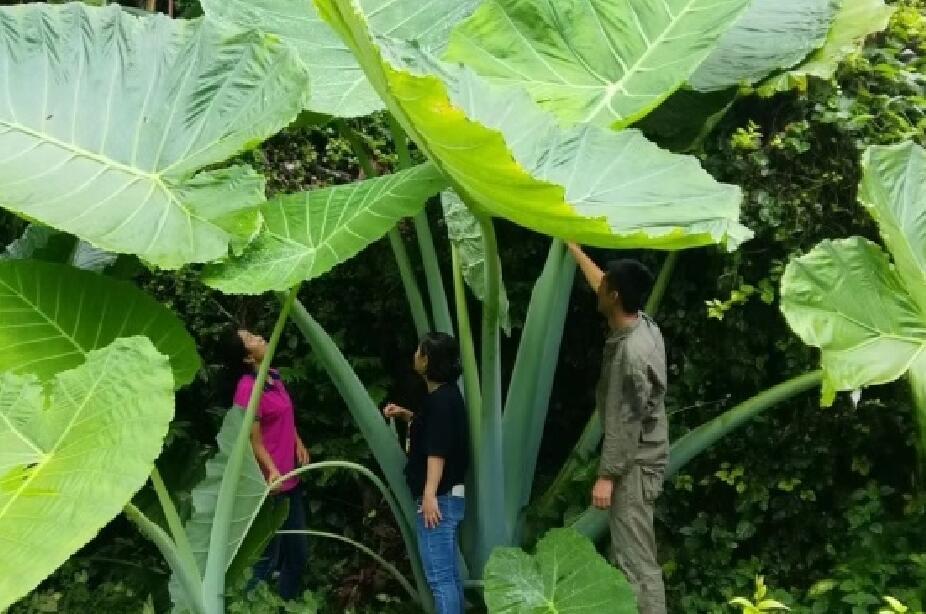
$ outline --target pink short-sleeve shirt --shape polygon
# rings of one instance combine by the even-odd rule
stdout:
[[[285,475],[296,468],[296,430],[293,403],[282,381],[275,371],[268,376],[267,384],[256,412],[256,418],[259,423],[263,443],[281,475]],[[248,373],[239,380],[234,399],[234,404],[242,408],[247,408],[256,377]],[[294,489],[298,483],[298,478],[291,478],[283,483],[280,491],[284,492]]]

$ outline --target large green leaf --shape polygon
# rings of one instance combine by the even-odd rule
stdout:
[[[224,257],[230,243],[239,244],[251,238],[259,225],[258,204],[263,201],[263,178],[248,167],[202,171],[277,132],[295,117],[306,99],[305,69],[287,48],[270,36],[229,31],[208,21],[171,20],[164,16],[134,17],[114,6],[96,8],[74,3],[60,6],[33,4],[0,8],[0,164],[0,205],[74,235],[108,251],[135,254],[156,265],[167,268]]]
[[[170,358],[177,387],[190,383],[201,365],[195,344],[182,323],[171,311],[131,284],[65,265],[26,260],[0,261],[0,371],[10,370],[16,373],[32,373],[45,380],[64,370],[76,367],[83,362],[90,351],[106,346],[119,337],[147,335],[159,350]]]
[[[884,251],[877,245],[859,237],[833,241],[823,241],[809,253],[788,263],[781,282],[781,308],[790,326],[804,342],[822,350],[822,363],[825,374],[825,399],[830,399],[834,390],[851,390],[870,385],[886,383],[897,379],[913,367],[920,369],[926,366],[926,314],[911,297],[900,274],[893,267]]]
[[[382,101],[370,85],[351,52],[343,42],[319,16],[311,0],[202,0],[203,9],[210,18],[245,28],[257,28],[277,36],[293,47],[309,70],[311,83],[311,96],[306,105],[308,110],[339,117],[352,117],[366,115],[383,108]],[[377,33],[405,40],[413,40],[428,49],[438,52],[444,50],[451,27],[471,13],[478,0],[421,0],[415,3],[377,0],[364,0],[364,6],[368,8],[373,28]]]
[[[485,247],[482,230],[477,220],[454,191],[448,190],[441,193],[442,206],[449,239],[457,248],[464,280],[478,299],[483,302],[486,292],[485,265]],[[509,335],[511,328],[508,297],[503,282],[499,289],[499,324]]]
[[[702,91],[712,91],[740,85],[757,83],[772,73],[795,66],[809,54],[823,45],[838,7],[839,0],[754,0],[747,11],[721,38],[719,44],[692,76],[689,82],[693,88]]]
[[[205,274],[205,283],[227,293],[256,294],[272,290],[285,291],[300,282],[320,276],[336,265],[347,260],[384,235],[403,217],[412,216],[424,206],[425,199],[447,186],[447,180],[433,164],[423,164],[408,170],[360,182],[276,197],[264,209],[265,228],[241,256],[207,268]]]
[[[770,94],[796,87],[805,89],[808,77],[827,79],[834,75],[840,62],[852,53],[859,50],[867,37],[886,28],[894,9],[885,5],[884,0],[842,0],[823,46],[813,52],[796,67],[780,75],[770,78],[758,88],[761,94]]]
[[[606,127],[623,127],[642,117],[678,88],[710,53],[720,36],[733,24],[748,4],[748,0],[563,0],[542,3],[535,0],[488,0],[466,21],[454,30],[446,59],[463,63],[482,76],[523,86],[539,104],[567,123],[590,122]]]
[[[863,174],[859,189],[859,199],[878,224],[885,246],[890,253],[905,286],[922,311],[926,314],[926,149],[912,142],[890,146],[873,146],[867,149],[862,160]]]
[[[320,13],[350,45],[372,83],[394,115],[429,158],[451,179],[455,191],[478,213],[501,216],[539,232],[592,245],[673,249],[722,242],[734,247],[750,233],[737,223],[741,193],[737,187],[716,183],[693,158],[674,155],[659,149],[634,129],[615,133],[589,124],[563,130],[554,117],[540,109],[521,88],[490,83],[466,68],[441,64],[414,47],[381,38],[372,39],[364,15],[352,0],[316,0]]]
[[[84,365],[56,376],[46,400],[40,382],[33,375],[0,374],[0,541],[3,545],[0,560],[0,611],[24,596],[117,515],[149,476],[173,415],[174,405],[171,374],[167,361],[146,338],[119,339],[107,348],[90,352]]]
[[[485,571],[485,597],[489,614],[586,614],[592,612],[607,612],[611,614],[636,614],[637,609],[633,591],[624,576],[600,556],[592,543],[572,529],[554,529],[538,542],[536,555],[531,556],[516,548],[499,548],[493,552]]]
[[[242,427],[244,412],[238,408],[232,408],[227,413],[217,437],[218,451],[206,464],[206,476],[192,492],[193,512],[185,527],[201,572],[205,569],[219,489],[235,440]],[[269,490],[253,454],[249,453],[245,456],[234,502],[225,569],[230,566],[260,510]]]

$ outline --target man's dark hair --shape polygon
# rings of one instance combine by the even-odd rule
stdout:
[[[628,314],[633,314],[642,310],[653,286],[653,276],[649,269],[639,261],[632,259],[619,259],[607,262],[605,278],[608,289],[618,292],[623,311]]]
[[[419,346],[421,354],[427,358],[427,367],[425,375],[430,382],[441,383],[454,382],[462,374],[459,345],[455,338],[445,333],[434,332],[424,335]]]

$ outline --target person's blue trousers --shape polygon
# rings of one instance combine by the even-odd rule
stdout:
[[[465,512],[465,498],[447,495],[437,497],[442,519],[434,529],[426,529],[421,512],[417,516],[417,532],[419,548],[427,580],[433,595],[437,614],[464,614],[464,590],[457,557],[457,539],[459,527]]]

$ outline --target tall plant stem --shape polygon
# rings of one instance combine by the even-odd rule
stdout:
[[[699,426],[682,437],[672,445],[669,464],[666,469],[666,479],[673,477],[678,471],[694,458],[711,447],[719,440],[762,413],[804,392],[820,385],[823,377],[822,371],[818,370],[795,377],[766,390],[734,407],[717,417]],[[601,538],[607,530],[607,512],[590,508],[574,522],[573,527],[593,540]]]
[[[250,434],[257,407],[261,398],[272,360],[296,297],[298,290],[298,286],[289,291],[284,300],[258,372],[245,413],[244,419],[228,461],[219,489],[210,537],[210,542],[203,583],[203,594],[207,614],[223,614],[224,608],[225,578],[228,560],[228,542],[234,502],[242,470],[245,455],[250,453]]]
[[[427,215],[426,209],[422,209],[413,218],[420,253],[425,273],[432,313],[436,330],[449,334],[453,334],[453,324],[451,318],[448,301],[430,226]],[[399,168],[406,169],[412,167],[412,161],[406,134],[392,114],[388,114],[388,122],[399,159]]]
[[[159,525],[150,519],[134,505],[130,503],[124,509],[125,516],[139,529],[141,534],[154,543],[178,578],[185,595],[194,614],[203,614],[207,611],[203,599],[202,586],[198,569],[194,562],[191,568],[189,563],[180,552],[176,544]]]
[[[506,509],[509,521],[514,528],[516,541],[520,541],[521,525],[521,510],[529,500],[555,373],[559,360],[559,352],[576,266],[575,260],[566,252],[562,241],[556,240],[551,243],[546,263],[534,286],[511,379],[502,420],[506,483]]]
[[[461,350],[461,360],[463,368],[463,380],[464,394],[468,411],[470,432],[477,433],[481,428],[482,402],[478,364],[473,340],[461,263],[457,247],[451,244],[451,250],[455,303],[458,316],[459,328],[458,338]],[[473,463],[477,464],[480,460],[473,449]]]
[[[478,220],[482,230],[485,255],[485,295],[482,305],[481,381],[482,403],[479,430],[471,435],[476,439],[477,454],[480,460],[476,473],[477,541],[471,564],[471,570],[475,576],[480,577],[491,552],[496,546],[507,545],[510,541],[511,529],[505,515],[505,485],[502,448],[502,421],[499,309],[500,280],[501,276],[496,237],[491,218],[479,216]]]
[[[429,319],[405,244],[397,227],[393,227],[387,235],[395,259],[417,333],[419,338],[431,330]],[[374,166],[365,146],[357,133],[342,119],[337,119],[334,123],[340,133],[349,143],[365,175],[370,178],[378,176],[378,172]]]
[[[478,364],[473,339],[461,262],[457,246],[451,242],[452,277],[458,325],[458,338],[460,345],[463,372],[462,379],[470,434],[470,470],[467,476],[468,504],[473,509],[478,508],[476,492],[477,488],[477,478],[484,470],[480,467],[482,463],[478,441],[476,434],[481,432],[482,414],[482,400]],[[466,553],[474,552],[476,548],[476,538],[478,531],[473,513],[464,518],[461,530],[462,549]]]
[[[916,430],[915,449],[917,455],[916,478],[918,490],[922,491],[926,482],[926,374],[922,369],[912,368],[908,373],[908,379],[910,386],[913,403],[912,410],[914,414],[914,426]]]
[[[643,310],[652,317],[656,317],[658,311],[661,304],[677,263],[679,252],[676,251],[668,253],[661,267],[649,297]]]
[[[167,488],[156,466],[155,466],[150,477],[153,486],[166,520],[169,529],[178,551],[189,569],[196,570],[197,585],[202,581],[198,570],[198,566],[190,543],[182,522]]]

